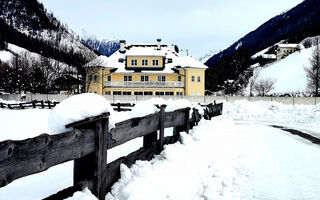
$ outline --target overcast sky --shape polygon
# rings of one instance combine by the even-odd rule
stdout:
[[[182,49],[188,49],[191,55],[198,57],[203,55],[212,50],[217,50],[224,49],[251,31],[253,31],[269,19],[289,9],[302,2],[304,0],[193,0],[163,0],[159,1],[145,0],[40,0],[48,10],[53,12],[55,16],[65,23],[78,34],[83,35],[83,30],[86,30],[89,35],[94,35],[100,39],[124,39],[131,44],[141,43],[145,44],[156,43],[156,38],[161,38],[163,43],[170,44],[176,44]]]

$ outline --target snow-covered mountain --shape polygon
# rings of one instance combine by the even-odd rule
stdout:
[[[0,1],[0,48],[5,49],[6,47],[3,43],[5,42],[10,43],[40,54],[44,56],[53,58],[67,63],[74,66],[82,65],[88,61],[86,57],[87,54],[92,54],[93,52],[80,41],[80,37],[70,30],[67,25],[62,24],[53,14],[48,12],[41,3],[36,0],[7,0],[3,1]]]
[[[259,73],[258,79],[270,79],[275,81],[274,89],[269,93],[280,94],[292,94],[307,93],[307,76],[305,68],[310,68],[310,58],[312,57],[312,53],[316,47],[313,43],[314,43],[316,37],[310,37],[303,40],[299,45],[303,48],[299,51],[297,51],[282,59],[266,65],[254,68],[254,71]],[[306,46],[306,48],[302,47]]]

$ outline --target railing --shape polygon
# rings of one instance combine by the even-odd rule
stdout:
[[[56,165],[69,161],[74,160],[74,186],[65,189],[47,198],[55,200],[68,198],[75,192],[88,187],[99,200],[104,200],[105,196],[112,186],[120,177],[120,164],[123,163],[129,167],[134,164],[136,160],[148,160],[152,159],[154,155],[160,153],[163,149],[163,145],[175,143],[179,138],[179,133],[183,131],[187,132],[200,121],[201,116],[195,108],[190,118],[189,114],[190,108],[181,109],[171,112],[165,112],[165,106],[161,106],[160,112],[143,117],[133,118],[116,124],[115,128],[109,131],[108,127],[109,123],[109,113],[104,114],[67,125],[66,127],[74,127],[74,131],[53,135],[43,134],[37,137],[19,141],[15,141],[9,140],[0,142],[0,187],[3,187],[17,179],[23,177],[44,171]],[[107,164],[107,150],[139,137],[143,137],[143,147],[136,151],[126,156]],[[174,127],[173,136],[168,137],[164,137],[164,128]],[[219,109],[216,113],[222,113]],[[218,104],[209,106],[215,107]],[[218,108],[222,109],[222,105]]]
[[[175,81],[158,82],[153,82],[145,81],[147,82],[135,81],[107,81],[104,86],[107,87],[127,87],[146,88],[171,88],[184,87],[184,83],[183,82]]]

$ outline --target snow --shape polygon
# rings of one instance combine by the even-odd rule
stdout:
[[[1,51],[0,52],[0,61],[6,63],[8,63],[11,59],[13,55],[11,55],[13,54],[7,51],[3,51],[5,50]]]
[[[194,58],[190,56],[181,56],[177,53],[171,48],[167,45],[161,45],[161,49],[157,51],[157,45],[126,45],[125,47],[126,53],[120,53],[120,49],[113,54],[109,57],[100,56],[87,63],[86,66],[96,66],[98,62],[100,66],[107,68],[117,68],[116,73],[125,73],[129,71],[126,69],[126,65],[125,61],[123,62],[119,62],[122,58],[124,61],[127,56],[159,56],[164,57],[167,59],[171,58],[173,62],[171,63],[165,63],[165,68],[159,72],[160,71],[154,70],[149,70],[140,72],[143,73],[173,73],[172,69],[178,66],[183,67],[189,67],[203,69],[207,69],[207,66],[206,66]]]
[[[130,199],[137,199],[141,200],[148,199],[317,199],[320,191],[320,170],[318,166],[320,162],[320,151],[319,147],[306,142],[302,142],[298,139],[280,130],[262,125],[249,125],[237,124],[231,118],[219,117],[209,121],[201,121],[199,125],[192,130],[189,135],[182,133],[181,143],[166,146],[162,153],[149,162],[145,161],[137,161],[130,169],[123,165],[121,167],[121,179],[112,187],[112,192],[107,195],[107,199],[121,200]],[[304,170],[307,165],[309,170]]]
[[[299,46],[299,44],[277,44],[278,47],[283,48],[298,48]]]
[[[153,99],[150,99],[150,100],[138,102],[132,109],[130,113],[131,114],[131,118],[142,117],[147,115],[152,114],[159,112],[159,109],[154,105],[156,105]]]
[[[114,128],[115,124],[112,117],[113,109],[110,104],[108,100],[106,100],[103,96],[91,93],[85,93],[83,94],[75,95],[68,98],[60,103],[55,107],[51,111],[48,119],[48,123],[51,134],[56,134],[72,130],[71,128],[67,129],[64,127],[68,124],[88,118],[96,116],[106,112],[110,112],[109,123],[109,129]]]
[[[299,137],[269,126],[269,124],[296,127],[306,131],[311,130],[320,137],[320,104],[314,106],[294,105],[285,105],[274,102],[259,102],[237,101],[232,103],[224,102],[224,111],[223,116],[213,118],[211,121],[203,120],[187,134],[182,132],[180,142],[165,146],[164,151],[149,162],[145,161],[137,161],[131,168],[121,165],[121,178],[113,187],[112,192],[107,195],[107,199],[137,199],[141,200],[146,199],[313,199],[317,199],[320,192],[320,150],[319,146]],[[49,169],[45,172],[19,179],[0,189],[0,198],[18,200],[41,199],[60,190],[72,185],[72,174],[73,166],[72,161]],[[47,110],[33,109],[17,111],[0,109],[0,141],[7,139],[15,135],[20,139],[27,137],[36,129],[40,134],[48,131],[48,118],[51,111]],[[121,146],[108,150],[108,163],[125,154],[140,147],[142,143],[141,138]],[[79,199],[97,199],[86,189],[81,192],[77,192],[68,200]],[[113,113],[115,121],[124,120],[131,117],[130,112]],[[178,106],[189,104],[189,102],[171,103],[176,105],[165,111],[178,109]],[[161,104],[170,102],[161,99],[155,99],[151,101]],[[166,129],[166,135],[172,133],[172,129]]]
[[[235,50],[238,50],[241,46],[242,48],[243,43],[241,42],[242,41],[238,42],[235,48]]]
[[[295,52],[291,54],[285,58],[263,68],[254,69],[259,71],[259,77],[262,79],[272,79],[276,81],[273,90],[269,93],[289,93],[306,92],[307,82],[306,71],[305,73],[304,67],[308,68],[310,66],[309,62],[312,52],[315,47],[311,48],[305,49]]]
[[[262,58],[267,59],[276,59],[276,55],[274,54],[264,54],[263,53]]]
[[[88,188],[85,188],[83,191],[74,193],[75,194],[71,197],[66,199],[67,200],[98,200],[91,192]]]

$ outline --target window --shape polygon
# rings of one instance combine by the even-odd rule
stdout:
[[[165,92],[156,92],[156,95],[162,95],[163,97],[164,93]]]
[[[180,76],[178,76],[178,81],[181,82],[182,81],[182,77]]]
[[[154,60],[153,61],[152,60],[153,66],[158,66],[159,65],[159,61],[158,60]]]
[[[174,92],[165,92],[165,95],[170,95],[170,96],[174,95]]]
[[[177,97],[178,96],[182,96],[183,94],[183,92],[176,92]]]
[[[144,95],[153,95],[153,92],[151,91],[146,91],[145,90]]]
[[[192,76],[191,79],[192,82],[195,82],[195,76]]]
[[[121,95],[122,94],[121,91],[113,91],[113,95]]]
[[[149,76],[141,76],[141,81],[144,82],[148,82],[149,80]]]
[[[134,59],[132,60],[131,61],[131,65],[133,66],[137,66],[137,61],[138,60]]]
[[[199,75],[197,78],[197,82],[201,82],[201,79]]]
[[[123,95],[131,95],[131,91],[123,91]]]
[[[95,83],[96,81],[97,83],[98,77],[97,75],[93,75],[93,79]]]
[[[113,80],[111,79],[111,75],[108,75],[107,77],[107,81],[111,82],[109,81]]]
[[[111,95],[111,92],[109,91],[105,91],[105,95]]]
[[[158,76],[158,82],[165,82],[166,80],[166,76]]]
[[[142,66],[147,66],[148,64],[148,60],[143,59],[142,62]]]
[[[132,81],[132,76],[124,76],[124,81]]]
[[[143,92],[134,92],[134,95],[143,95]]]

